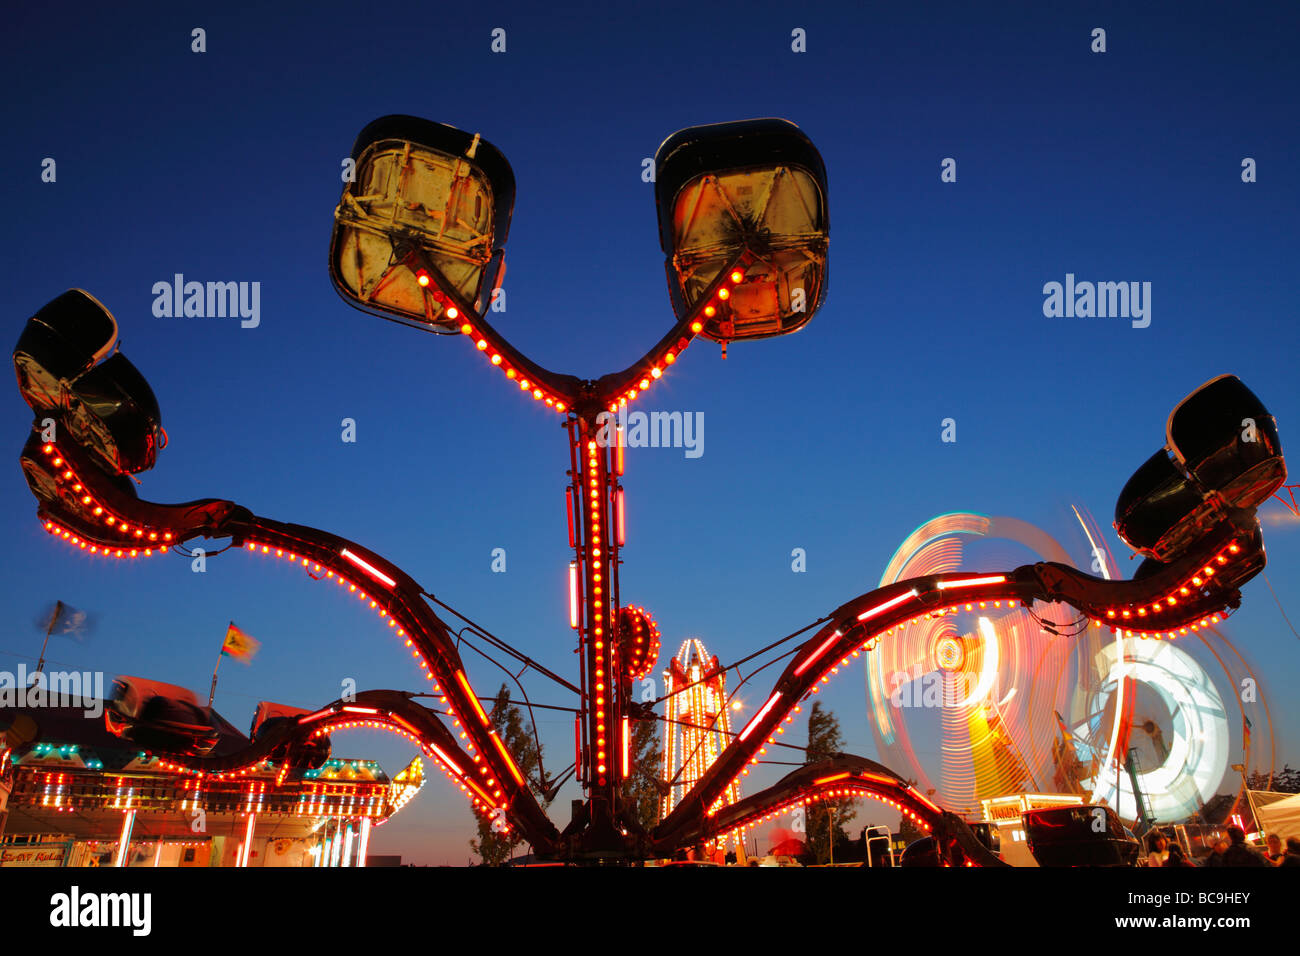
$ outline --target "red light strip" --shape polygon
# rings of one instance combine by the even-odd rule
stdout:
[[[575,630],[579,628],[578,571],[577,562],[571,562],[569,566],[569,619],[570,627]]]
[[[569,486],[566,490],[566,509],[568,521],[568,528],[569,544],[570,548],[576,548],[576,543],[574,517],[574,506],[573,487]]]
[[[780,691],[776,691],[772,696],[755,715],[742,731],[739,735],[739,741],[745,741],[755,728],[765,717],[775,705],[782,695]]]
[[[911,790],[908,795],[920,802],[929,807],[937,813],[943,813],[942,809],[919,792],[915,790]]]
[[[969,587],[991,584],[1005,583],[1007,579],[1005,575],[993,575],[989,576],[955,580],[939,581],[937,586],[940,590],[945,589]]]
[[[826,777],[818,778],[813,781],[814,785],[820,785],[849,778],[852,774],[848,771],[832,775]]]
[[[886,611],[898,606],[908,600],[917,596],[918,593],[915,588],[858,615],[856,620],[863,621],[872,618]]]
[[[490,726],[490,721],[473,692],[462,670],[458,670],[454,672],[454,677],[470,701],[478,716],[484,726]]]
[[[340,551],[341,556],[348,560],[356,566],[391,588],[396,586],[396,582],[390,577],[384,574],[361,558],[344,548]]]
[[[489,806],[495,806],[493,799],[482,789],[478,785],[472,778],[465,777],[464,782],[478,794],[485,804]]]
[[[622,762],[623,774],[625,777],[630,776],[631,772],[630,761],[630,726],[628,716],[622,717]]]
[[[795,676],[799,676],[813,664],[818,659],[822,656],[829,647],[842,637],[841,631],[836,630],[830,637],[796,668],[794,672]]]
[[[719,309],[731,296],[731,287],[739,284],[744,280],[746,264],[744,256],[725,271],[712,295],[696,303],[695,317],[675,343],[644,367],[640,379],[632,378],[624,391],[615,397],[610,395],[609,411],[616,412],[619,406],[627,404],[650,388],[653,382],[658,381],[681,353],[688,347],[692,339],[703,331],[705,322],[701,319],[712,319],[717,315]],[[621,448],[620,446],[617,473],[622,474]]]
[[[542,387],[541,383],[530,380],[524,371],[513,366],[498,348],[491,346],[486,337],[487,333],[475,329],[471,323],[467,321],[460,325],[460,332],[469,337],[479,351],[489,358],[492,365],[502,369],[509,380],[517,382],[521,391],[532,394],[533,398],[560,413],[564,413],[568,407],[561,397]],[[453,307],[448,307],[445,312],[449,318],[454,319],[459,316],[458,310]]]
[[[624,490],[620,488],[617,493],[616,502],[616,514],[617,542],[620,547],[624,546],[626,537],[625,530],[625,505]]]
[[[506,762],[509,770],[517,785],[524,787],[524,780],[514,761],[495,731],[490,731],[490,736],[499,753]]]

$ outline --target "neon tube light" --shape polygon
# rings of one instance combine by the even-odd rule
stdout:
[[[467,679],[461,670],[454,671],[454,677],[468,698],[482,723],[487,727],[490,723],[487,715],[484,711],[469,685]]]
[[[988,584],[1005,583],[1007,579],[1005,575],[988,576],[956,580],[942,581],[938,582],[937,587],[942,590],[943,589],[976,586]]]
[[[578,572],[577,562],[571,562],[569,566],[569,617],[570,627],[575,630],[579,628]]]
[[[876,616],[899,605],[912,598],[917,596],[918,592],[914,589],[899,595],[894,598],[864,612],[857,617],[857,620],[863,621]]]
[[[521,774],[503,743],[495,731],[491,731],[490,736],[497,749],[507,764],[509,770],[517,785],[524,786],[524,780]]]
[[[447,766],[453,770],[458,776],[463,776],[463,772],[459,766],[453,761],[439,748],[431,743],[427,745],[434,755]]]
[[[386,585],[391,588],[397,586],[395,581],[361,558],[344,548],[341,552],[341,556]]]
[[[367,816],[362,818],[360,826],[360,835],[356,866],[364,868],[368,850],[368,846],[370,834],[371,818]]]
[[[795,669],[794,674],[798,677],[819,658],[823,655],[826,650],[842,636],[841,632],[837,629],[831,636]]]
[[[121,867],[125,865],[136,813],[136,809],[131,809],[125,814],[115,860],[114,867]]]
[[[850,777],[851,773],[847,771],[820,778],[818,778],[813,781],[814,785],[819,785],[845,779]]]
[[[568,525],[569,547],[576,547],[574,513],[574,504],[573,487],[569,486],[566,490],[566,509]]]
[[[772,696],[755,715],[742,731],[739,736],[739,741],[744,741],[752,733],[755,728],[765,717],[775,705],[782,695],[778,690]]]
[[[622,719],[622,767],[624,776],[630,776],[630,737],[629,718],[625,716]]]
[[[492,798],[482,789],[479,786],[473,779],[466,777],[464,782],[475,791],[487,805],[494,806]]]

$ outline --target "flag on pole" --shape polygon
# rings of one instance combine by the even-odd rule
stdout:
[[[84,641],[88,635],[91,624],[89,616],[86,612],[71,606],[60,600],[39,620],[38,625],[50,634],[70,637],[79,642]]]
[[[249,662],[261,647],[260,642],[235,626],[232,621],[228,627],[221,651],[222,656],[228,656],[245,663]]]
[[[1251,734],[1252,724],[1243,712],[1242,718],[1243,720],[1243,751],[1249,752],[1251,744]]]
[[[1060,730],[1065,742],[1069,743],[1073,741],[1073,736],[1068,729],[1064,720],[1058,711],[1054,711],[1054,716],[1055,716]]]

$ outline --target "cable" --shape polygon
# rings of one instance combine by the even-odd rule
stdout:
[[[1261,571],[1261,575],[1274,598],[1284,619],[1294,635],[1300,639],[1300,633],[1297,633],[1296,628],[1292,624],[1274,590],[1271,585],[1266,574]]]

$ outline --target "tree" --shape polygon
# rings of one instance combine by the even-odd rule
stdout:
[[[843,825],[853,819],[856,801],[848,798],[815,802],[806,809],[806,851],[819,863],[834,862],[834,847],[850,842]],[[814,763],[841,753],[843,745],[843,738],[837,719],[831,711],[822,708],[820,702],[815,702],[809,712],[808,725],[809,740],[805,763]]]
[[[632,725],[631,755],[632,765],[631,772],[624,781],[622,791],[625,803],[634,818],[648,831],[658,822],[662,797],[659,775],[663,759],[660,743],[659,725],[652,715],[648,718],[636,721]]]
[[[499,737],[515,761],[521,773],[529,783],[530,789],[542,799],[540,789],[534,782],[539,776],[541,751],[531,724],[525,722],[523,714],[519,707],[511,702],[509,687],[502,683],[491,709],[490,718]],[[470,846],[486,866],[501,866],[511,857],[514,849],[524,842],[522,837],[513,833],[508,837],[498,831],[503,820],[497,822],[476,811],[475,815],[479,839],[470,841]],[[543,800],[543,806],[550,802]]]
[[[1300,769],[1292,768],[1287,763],[1282,770],[1272,773],[1271,778],[1269,774],[1256,771],[1251,773],[1248,777],[1248,788],[1254,790],[1265,790],[1284,793],[1295,793],[1300,792]]]

